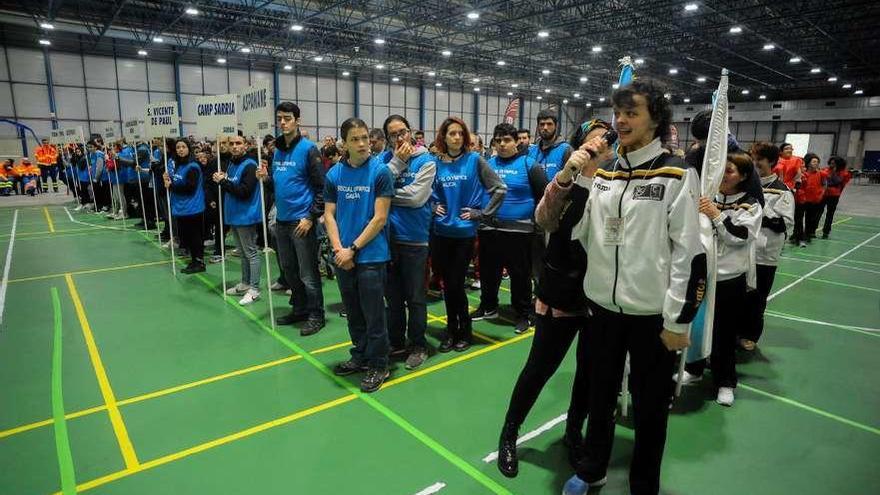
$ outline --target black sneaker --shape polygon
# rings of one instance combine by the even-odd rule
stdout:
[[[446,353],[452,350],[455,344],[455,341],[451,337],[447,337],[442,340],[440,346],[439,344],[438,351],[441,353]]]
[[[308,320],[308,315],[306,314],[299,315],[292,312],[288,314],[276,318],[276,325],[287,325]]]
[[[378,390],[390,375],[390,372],[386,369],[371,368],[367,372],[360,384],[361,391],[368,393]]]
[[[515,325],[514,332],[517,334],[521,334],[527,331],[530,326],[530,321],[526,318],[521,318],[517,320]]]
[[[428,357],[427,350],[421,347],[413,347],[410,353],[406,359],[405,368],[409,370],[415,369],[419,367],[426,361]]]
[[[333,373],[338,376],[345,376],[364,371],[368,370],[367,366],[360,364],[353,360],[349,360],[338,364],[333,368]]]
[[[481,306],[476,310],[470,314],[471,321],[477,321],[490,318],[495,318],[498,316],[498,312],[497,308],[487,310]]]
[[[181,270],[182,273],[187,274],[192,274],[196,273],[205,272],[206,270],[204,263],[196,261],[191,263]]]
[[[325,320],[321,319],[313,319],[309,318],[303,327],[300,332],[301,336],[308,336],[313,335],[319,332],[325,325]]]
[[[469,339],[463,339],[457,340],[454,344],[453,349],[457,352],[462,352],[470,348],[471,344]]]
[[[406,357],[409,353],[406,347],[396,347],[392,346],[388,356],[393,359],[402,359]]]

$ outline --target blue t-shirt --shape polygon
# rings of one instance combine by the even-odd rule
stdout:
[[[131,146],[127,145],[118,152],[117,157],[116,165],[118,169],[119,179],[121,183],[133,183],[137,181],[137,176],[134,168],[120,165],[119,159],[129,160],[134,162],[135,158],[135,149]]]
[[[274,187],[277,216],[277,221],[295,222],[305,218],[310,218],[310,212],[314,199],[309,174],[309,152],[316,144],[301,136],[296,145],[288,150],[275,149],[272,164],[272,175]],[[283,140],[284,136],[280,136],[276,139]]]
[[[383,197],[394,198],[393,178],[386,164],[376,157],[372,157],[358,167],[353,167],[345,160],[341,160],[327,172],[324,193],[325,203],[336,203],[336,212],[335,217],[342,246],[349,247],[364,230],[374,215],[376,198]],[[383,228],[366,246],[360,246],[355,258],[355,263],[368,263],[385,262],[390,260],[387,228]]]
[[[529,148],[529,156],[540,164],[544,170],[549,181],[553,180],[555,176],[564,166],[563,160],[567,150],[572,148],[567,142],[562,142],[545,151],[541,150],[539,144],[532,144]]]
[[[194,191],[189,194],[180,193],[170,190],[170,198],[172,213],[175,216],[189,216],[204,212],[205,207],[203,181],[201,168],[197,162],[193,161],[177,167],[172,159],[168,163],[169,174],[173,186],[183,185],[186,181],[186,177],[192,169],[198,173],[197,185]]]
[[[432,196],[432,202],[445,206],[446,214],[439,217],[435,217],[433,227],[435,234],[445,237],[458,238],[475,237],[479,221],[473,220],[465,220],[460,218],[462,208],[480,209],[485,191],[479,176],[479,163],[480,155],[475,152],[463,153],[452,162],[445,162],[436,157],[437,171]]]
[[[524,155],[519,155],[506,159],[499,156],[494,156],[488,160],[489,165],[504,182],[507,186],[507,193],[495,216],[500,220],[527,220],[533,217],[536,206],[529,179],[529,173],[533,167],[540,166],[531,158]],[[482,206],[484,210],[488,204],[490,198],[488,194],[484,194]]]
[[[228,192],[224,192],[223,200],[224,218],[226,224],[233,226],[246,226],[260,224],[262,220],[261,199],[259,186],[254,188],[251,195],[247,198],[241,199]],[[255,160],[251,158],[245,158],[236,164],[234,158],[230,163],[227,170],[227,178],[234,186],[239,184],[246,170],[250,167],[256,169],[257,165]]]

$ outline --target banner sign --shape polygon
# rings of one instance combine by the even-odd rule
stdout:
[[[244,136],[250,136],[261,137],[265,135],[274,133],[273,126],[274,115],[271,98],[269,92],[269,86],[267,82],[259,82],[245,89],[241,96],[241,119]]]
[[[196,133],[198,137],[213,137],[219,135],[235,135],[237,131],[237,94],[225,94],[214,96],[203,96],[195,99],[196,111]]]
[[[179,137],[179,118],[178,109],[176,101],[168,101],[149,104],[145,107],[145,113],[144,130],[147,137]]]

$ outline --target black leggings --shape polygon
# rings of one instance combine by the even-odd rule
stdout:
[[[176,224],[181,247],[189,250],[193,262],[202,262],[204,257],[204,248],[202,235],[203,227],[203,213],[199,213],[194,215],[180,216],[175,216]]]
[[[830,234],[835,214],[840,198],[839,196],[826,196],[822,205],[825,209],[825,219],[823,229],[823,233],[826,237]]]
[[[746,293],[746,307],[750,314],[750,320],[740,337],[751,341],[757,343],[762,335],[764,328],[764,314],[767,304],[767,299],[771,290],[775,278],[776,266],[756,264],[756,269],[757,289]]]
[[[748,312],[744,311],[746,296],[746,275],[742,274],[734,279],[716,282],[715,309],[713,322],[712,347],[710,358],[712,375],[715,386],[735,388],[737,384],[737,376],[735,366],[736,360],[737,334],[742,328],[746,328],[750,320]],[[706,359],[692,363],[685,366],[689,373],[701,375],[706,366]]]
[[[507,412],[505,421],[519,425],[523,423],[545,385],[557,370],[567,353],[575,336],[585,328],[587,321],[585,317],[552,317],[552,310],[548,310],[547,315],[537,315],[535,333],[528,359],[515,385]],[[567,420],[569,429],[582,431],[589,407],[589,377],[585,336],[581,333],[578,339],[577,352],[577,366],[572,391]]]
[[[470,340],[472,336],[471,322],[468,310],[468,303],[464,285],[468,266],[473,253],[474,243],[474,237],[462,238],[454,238],[439,236],[434,236],[431,245],[431,252],[432,268],[442,279],[444,290],[444,299],[447,317],[447,329],[451,338],[458,340]]]

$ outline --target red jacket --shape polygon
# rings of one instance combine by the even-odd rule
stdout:
[[[831,167],[827,167],[820,172],[825,180],[827,187],[825,193],[825,197],[839,197],[845,187],[852,178],[852,174],[847,170],[838,173]]]
[[[795,178],[799,172],[805,169],[803,160],[801,157],[793,156],[787,159],[782,157],[779,158],[776,166],[773,171],[791,190],[795,190]]]
[[[807,203],[812,204],[816,204],[821,202],[823,198],[825,186],[825,182],[824,177],[820,171],[804,171],[802,178],[796,193],[796,204],[802,204]]]

